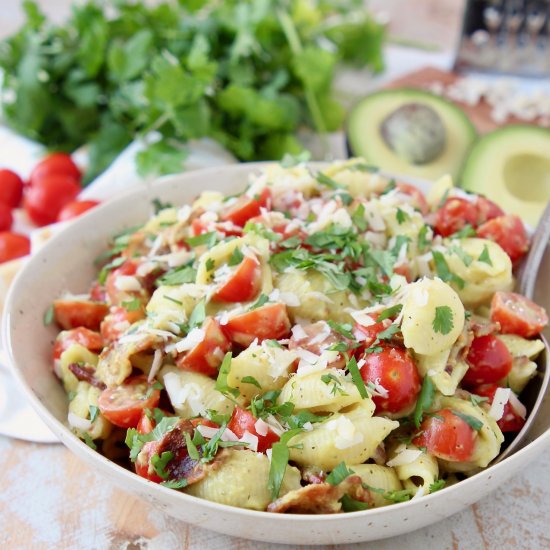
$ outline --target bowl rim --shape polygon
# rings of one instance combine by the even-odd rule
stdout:
[[[2,344],[8,356],[10,370],[28,398],[31,405],[48,426],[73,453],[85,453],[88,462],[97,464],[106,475],[117,475],[129,483],[125,490],[132,491],[133,487],[154,496],[176,499],[187,505],[199,504],[213,511],[218,511],[257,520],[262,518],[285,523],[289,521],[308,524],[320,520],[341,523],[361,518],[366,519],[388,514],[393,510],[404,510],[417,507],[419,502],[423,504],[444,499],[456,493],[460,494],[493,472],[499,472],[521,461],[525,456],[525,462],[530,461],[546,446],[550,446],[550,427],[532,441],[498,463],[491,465],[472,476],[434,493],[415,499],[382,507],[340,514],[284,514],[246,509],[218,503],[171,489],[142,478],[131,471],[115,463],[91,448],[70,431],[68,427],[54,416],[26,382],[23,372],[17,365],[15,357],[15,349],[10,328],[10,316],[14,314],[14,304],[19,293],[25,290],[23,283],[26,275],[36,267],[65,237],[68,231],[78,229],[84,219],[96,218],[99,222],[104,211],[117,205],[123,206],[129,198],[144,196],[153,188],[162,196],[163,189],[178,183],[192,182],[198,174],[202,175],[215,174],[219,178],[221,172],[241,172],[244,178],[256,170],[277,163],[275,162],[253,162],[210,168],[161,177],[154,180],[152,185],[133,188],[118,194],[108,201],[87,212],[51,238],[37,253],[30,257],[11,284],[5,303],[1,330]],[[327,162],[308,162],[308,166],[327,166]],[[442,518],[436,517],[435,522]]]

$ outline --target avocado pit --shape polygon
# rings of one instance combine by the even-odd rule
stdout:
[[[503,167],[503,179],[507,189],[514,196],[523,201],[534,202],[538,203],[542,202],[546,203],[550,198],[550,156],[546,157],[529,153],[522,153],[510,156],[506,161]]]

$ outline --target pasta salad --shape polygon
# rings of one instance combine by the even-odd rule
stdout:
[[[536,358],[545,347],[538,335],[548,321],[545,310],[513,291],[513,268],[528,249],[528,237],[521,221],[485,198],[454,188],[448,177],[435,183],[427,196],[413,186],[387,179],[360,159],[334,163],[319,171],[294,158],[250,176],[244,191],[232,197],[204,190],[191,205],[154,204],[155,214],[141,226],[121,232],[98,260],[99,274],[86,295],[65,295],[55,301],[47,316],[61,328],[54,345],[54,371],[69,396],[68,422],[74,433],[99,452],[154,483],[223,504],[269,512],[314,513],[350,512],[420,498],[486,468],[498,455],[507,435],[520,431],[527,413],[519,395],[537,370]]]

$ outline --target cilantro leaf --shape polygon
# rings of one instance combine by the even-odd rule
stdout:
[[[353,326],[349,323],[339,323],[330,319],[329,318],[326,322],[332,329],[343,336],[352,340],[355,340],[355,337],[352,331]]]
[[[200,235],[193,237],[188,237],[185,241],[188,245],[192,247],[196,247],[204,245],[208,248],[212,248],[216,242],[217,238],[217,232],[213,231],[213,232],[204,233]]]
[[[286,431],[282,434],[279,441],[272,445],[272,454],[269,473],[268,484],[272,499],[276,499],[279,495],[280,490],[286,469],[288,464],[289,456],[288,443],[292,438],[304,430],[301,428],[297,428]]]
[[[167,465],[171,461],[174,456],[171,451],[165,451],[159,456],[158,454],[154,454],[151,458],[150,462],[154,470],[161,478],[165,480],[169,477],[169,473],[165,470]]]
[[[483,422],[471,415],[452,409],[451,408],[451,412],[456,416],[460,418],[465,421],[468,425],[476,431],[480,431],[483,427]]]
[[[319,172],[314,176],[318,182],[333,190],[342,189],[345,187],[343,185],[337,182],[332,178],[321,172]]]
[[[224,394],[230,394],[234,397],[237,397],[240,393],[238,389],[229,387],[227,380],[227,377],[230,371],[232,358],[232,353],[228,351],[225,355],[219,370],[218,376],[216,380],[215,389],[220,392]]]
[[[268,296],[262,293],[258,298],[256,302],[250,306],[250,310],[253,310],[261,307],[266,304],[269,300]]]
[[[188,484],[187,480],[184,478],[177,480],[168,480],[160,482],[160,486],[161,485],[168,488],[175,489],[180,489],[186,487]]]
[[[326,482],[334,486],[339,484],[351,475],[355,473],[354,471],[350,469],[346,466],[345,462],[341,462],[326,476]]]
[[[244,257],[243,253],[241,251],[238,247],[235,247],[228,261],[228,266],[233,267],[231,266],[235,266],[239,264],[243,261]]]
[[[430,494],[438,491],[445,487],[446,483],[445,479],[440,479],[435,481],[429,485],[429,490]]]
[[[369,397],[365,384],[359,370],[355,357],[352,357],[348,363],[346,368],[351,375],[353,383],[355,384],[362,399],[365,399]]]
[[[361,231],[366,231],[367,227],[368,227],[368,223],[365,217],[365,206],[361,203],[356,209],[351,216],[352,221],[357,228]]]
[[[200,327],[204,321],[206,317],[206,301],[203,297],[194,308],[189,318],[188,325],[188,331],[192,330],[193,328]]]
[[[43,318],[43,324],[46,326],[52,324],[54,321],[54,304],[51,304],[46,311]]]
[[[345,512],[349,512],[365,510],[369,508],[370,506],[368,502],[359,501],[351,497],[347,494],[344,494],[340,501],[342,505],[342,510]]]
[[[138,311],[141,308],[142,304],[141,300],[136,296],[133,296],[129,301],[125,301],[121,303],[121,306],[125,308],[128,312]]]
[[[179,267],[167,272],[156,280],[156,286],[164,285],[171,286],[175,286],[183,284],[195,282],[197,273],[196,270],[189,266],[182,266],[184,267]]]
[[[492,260],[491,260],[488,248],[486,244],[485,244],[482,252],[478,258],[478,261],[483,262],[489,265],[489,266],[493,266]]]
[[[98,407],[93,405],[90,405],[89,407],[90,421],[92,423],[94,423],[98,416],[100,411]]]
[[[252,376],[246,376],[241,379],[241,382],[251,384],[255,386],[259,389],[260,389],[261,391],[262,387],[258,381]]]
[[[387,308],[380,313],[376,319],[376,322],[380,322],[386,319],[392,318],[396,316],[401,312],[402,308],[402,304],[397,304],[388,308]]]
[[[396,217],[396,219],[399,225],[403,224],[406,221],[410,219],[410,218],[409,214],[408,214],[400,208],[397,208]]]
[[[454,327],[453,318],[453,313],[451,307],[444,305],[446,306],[437,306],[435,309],[435,316],[432,325],[434,332],[443,334],[445,335],[451,332]]]
[[[429,376],[425,376],[423,382],[421,390],[417,400],[413,415],[413,420],[416,428],[419,428],[422,421],[424,413],[429,410],[432,405],[435,395],[435,387]]]
[[[463,289],[465,285],[465,281],[463,279],[451,272],[444,256],[441,252],[437,251],[432,251],[432,255],[435,263],[436,271],[440,279],[445,282],[451,282],[456,284],[459,289]]]

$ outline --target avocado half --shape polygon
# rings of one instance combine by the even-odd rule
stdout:
[[[465,113],[452,103],[429,92],[410,88],[400,88],[373,93],[360,100],[350,111],[347,121],[347,140],[348,150],[351,155],[364,157],[367,162],[389,172],[431,180],[435,180],[446,174],[450,174],[453,178],[457,178],[464,160],[477,135],[475,128]],[[385,129],[388,121],[395,117],[396,112],[401,111],[407,106],[426,107],[434,113],[442,124],[444,131],[444,140],[435,157],[422,163],[412,162],[389,145]],[[414,143],[416,128],[410,126],[411,136],[402,136],[410,143]],[[406,133],[406,123],[395,127]]]
[[[534,227],[537,223],[550,198],[550,130],[538,127],[525,125],[511,125],[484,135],[473,147],[465,163],[460,181],[461,186],[465,189],[486,195],[508,212],[517,214]]]

